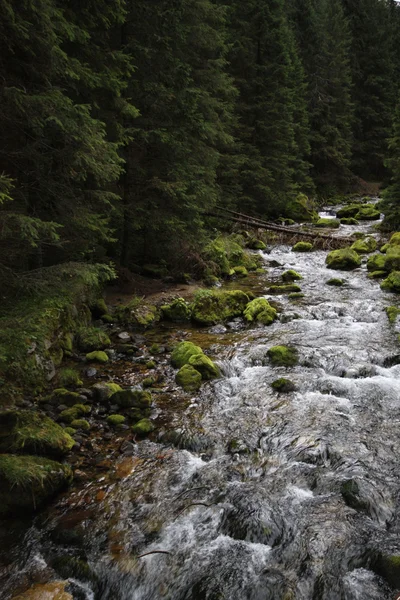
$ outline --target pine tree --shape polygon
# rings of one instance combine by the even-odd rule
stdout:
[[[383,204],[382,209],[385,214],[385,218],[382,226],[388,231],[400,230],[400,102],[399,100],[394,116],[392,134],[388,141],[389,157],[385,163],[392,175],[390,185],[383,191]]]

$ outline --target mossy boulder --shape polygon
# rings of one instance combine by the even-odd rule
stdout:
[[[133,325],[139,328],[144,329],[154,326],[160,319],[161,314],[157,307],[153,305],[144,305],[139,298],[134,298],[129,304],[119,306],[116,310],[116,316],[121,323]]]
[[[399,308],[395,306],[385,307],[385,311],[388,317],[389,323],[394,324],[397,320],[397,319],[400,314],[400,308]]]
[[[337,278],[333,278],[329,280],[326,283],[331,286],[335,286],[339,287],[344,285],[344,280],[342,279]]]
[[[150,419],[146,418],[142,419],[133,426],[131,427],[132,431],[140,436],[144,436],[154,431],[155,427],[153,423]]]
[[[92,362],[97,362],[103,364],[108,362],[109,358],[107,354],[103,351],[94,351],[87,354],[86,353],[86,357],[87,361]]]
[[[301,292],[301,288],[298,285],[294,284],[286,284],[284,285],[275,285],[270,287],[268,291],[269,293],[278,295],[281,294],[286,294],[294,292]]]
[[[295,293],[290,293],[288,296],[289,300],[295,300],[300,299],[305,297],[305,294],[301,292],[293,292]]]
[[[288,219],[292,220],[296,222],[310,222],[314,221],[318,219],[318,213],[316,212],[314,203],[304,194],[300,193],[295,199],[288,202],[285,207],[285,213],[284,217]]]
[[[64,388],[56,388],[49,396],[42,399],[43,402],[49,403],[56,406],[60,405],[73,406],[73,405],[81,402],[82,398],[80,394],[76,392],[73,392]]]
[[[282,280],[285,282],[290,282],[303,279],[303,277],[293,269],[292,269],[285,271],[282,275]]]
[[[201,348],[191,342],[184,341],[179,343],[174,349],[171,355],[171,361],[172,365],[176,368],[180,368],[189,363],[190,357],[196,355],[204,353]]]
[[[386,258],[384,255],[380,254],[374,254],[368,258],[367,265],[367,269],[369,272],[384,271],[385,269],[385,264]]]
[[[79,372],[75,369],[71,368],[62,368],[59,372],[57,377],[59,384],[62,388],[73,387],[79,387],[83,385]]]
[[[394,246],[400,246],[400,232],[393,233],[389,241],[389,245]]]
[[[196,322],[203,325],[209,325],[224,321],[236,317],[241,316],[250,299],[247,294],[240,290],[224,291],[204,290],[197,294],[192,306],[192,319]]]
[[[259,322],[265,325],[269,325],[273,323],[277,317],[277,313],[276,309],[272,307],[266,299],[262,298],[257,298],[248,303],[244,311],[244,317],[246,321],[251,322]]]
[[[267,356],[272,364],[275,366],[283,366],[287,367],[296,365],[298,362],[298,352],[296,348],[280,345],[272,347],[267,351]]]
[[[3,517],[13,514],[32,512],[39,508],[64,487],[72,481],[72,473],[70,467],[46,458],[34,456],[22,456],[10,454],[0,454],[0,515]]]
[[[246,268],[247,267],[241,266],[243,265],[239,265],[234,267],[233,268],[234,274],[238,277],[244,277],[248,276],[248,272]]]
[[[161,307],[161,313],[163,318],[175,322],[185,322],[190,320],[191,316],[191,312],[190,305],[182,298],[178,298],[169,304]]]
[[[386,253],[388,248],[389,248],[389,244],[388,243],[384,244],[380,249],[380,252],[384,254]]]
[[[355,218],[353,217],[349,217],[347,218],[342,218],[340,219],[340,223],[344,225],[359,225],[359,221]]]
[[[83,431],[89,431],[90,429],[90,425],[88,421],[84,419],[76,419],[71,422],[71,427],[74,429],[79,429]]]
[[[368,274],[368,278],[373,279],[377,279],[382,278],[387,276],[387,272],[385,271],[373,271]]]
[[[357,252],[356,252],[350,248],[345,248],[332,251],[327,255],[326,260],[327,267],[331,269],[342,270],[352,270],[359,267],[361,264],[361,259]]]
[[[384,256],[384,270],[389,272],[395,270],[400,270],[400,246],[394,245],[389,245],[386,252]]]
[[[288,393],[294,391],[296,388],[295,384],[290,380],[285,378],[280,378],[271,383],[271,387],[276,391],[280,393]]]
[[[211,359],[203,353],[199,354],[193,355],[189,358],[188,364],[198,371],[201,375],[203,380],[209,380],[220,376],[219,369]]]
[[[90,307],[92,314],[95,319],[99,319],[108,313],[108,309],[106,304],[103,298],[99,298],[98,300],[93,303]]]
[[[110,346],[111,344],[110,338],[108,336],[102,329],[93,327],[86,327],[80,329],[78,333],[77,340],[79,349],[84,352],[88,353],[97,350],[102,350]]]
[[[153,386],[154,386],[157,381],[158,380],[154,377],[149,376],[151,377],[146,377],[146,378],[142,380],[142,386],[145,388],[149,388]]]
[[[391,292],[396,293],[400,293],[400,271],[393,271],[381,284],[380,286],[382,290]]]
[[[336,217],[340,219],[345,218],[351,218],[356,217],[359,211],[359,205],[349,205],[343,207],[337,211],[336,216]]]
[[[36,454],[59,458],[67,454],[74,444],[74,440],[65,432],[63,428],[47,416],[31,411],[5,411],[0,413],[0,452],[16,454],[17,453]]]
[[[316,227],[321,228],[335,228],[335,229],[339,228],[340,224],[340,220],[332,218],[320,218],[315,224]]]
[[[65,590],[69,582],[67,581],[53,581],[45,584],[35,584],[26,591],[12,598],[11,600],[73,600],[73,596]]]
[[[357,214],[357,219],[360,220],[378,220],[380,217],[380,211],[376,209],[374,205],[370,204],[364,204],[366,205],[361,205]]]
[[[247,247],[254,250],[262,250],[262,251],[266,250],[267,247],[266,244],[262,241],[258,239],[250,239],[247,243]]]
[[[311,252],[314,248],[312,243],[310,242],[305,242],[299,241],[301,242],[297,242],[292,248],[292,252]]]
[[[181,386],[186,392],[195,392],[201,387],[202,377],[199,371],[197,371],[192,365],[186,364],[181,367],[177,374],[175,379],[177,384]]]
[[[147,391],[135,390],[128,389],[117,392],[110,397],[110,402],[122,408],[132,408],[145,409],[150,407],[152,403],[152,398],[151,393]]]
[[[113,382],[99,382],[90,387],[94,395],[94,399],[99,402],[104,403],[115,393],[122,390],[121,386]]]
[[[123,415],[117,414],[112,414],[107,417],[107,423],[113,426],[117,426],[122,424],[125,423],[126,419]]]
[[[60,413],[59,418],[61,422],[71,424],[75,420],[84,415],[90,413],[90,406],[86,406],[82,404],[77,404],[72,407],[65,410]]]
[[[366,238],[355,241],[350,248],[359,254],[364,254],[374,252],[377,248],[377,244],[376,240],[372,237],[366,237]]]

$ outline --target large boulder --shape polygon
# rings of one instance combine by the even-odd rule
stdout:
[[[367,265],[367,270],[370,272],[384,271],[385,269],[385,263],[386,259],[385,255],[379,254],[374,254],[368,258]]]
[[[400,270],[400,245],[392,245],[390,244],[386,251],[384,265],[384,270],[389,272],[395,270]]]
[[[202,377],[199,371],[197,371],[192,365],[187,364],[181,367],[176,376],[176,383],[182,387],[186,392],[195,392],[201,387]]]
[[[287,367],[296,365],[298,362],[298,353],[295,348],[279,345],[270,348],[267,352],[267,355],[271,363],[275,366],[283,366]]]
[[[72,481],[72,473],[70,467],[46,458],[34,456],[21,456],[10,454],[0,454],[0,515],[4,517],[13,514],[24,514],[35,511],[48,501],[52,496]]]
[[[300,241],[301,242],[297,242],[292,248],[292,252],[311,252],[314,248],[312,243]]]
[[[249,301],[248,295],[241,290],[223,291],[218,291],[204,290],[200,293],[198,293],[192,306],[192,319],[196,322],[203,325],[209,325],[237,317],[242,315],[245,308]]]
[[[335,228],[335,229],[339,228],[340,224],[340,220],[332,218],[320,218],[315,224],[316,227],[321,228]]]
[[[163,318],[175,322],[182,322],[189,321],[191,317],[191,310],[189,305],[183,298],[180,298],[173,300],[170,304],[161,306],[161,313]]]
[[[74,444],[74,440],[64,431],[62,427],[46,416],[32,411],[20,411],[12,410],[0,412],[0,452],[7,453],[23,453],[44,455],[58,458],[63,456],[69,452]]]
[[[110,339],[106,333],[101,329],[93,327],[86,327],[80,329],[78,333],[77,339],[78,345],[80,350],[87,353],[98,350],[103,350],[111,345]]]
[[[376,209],[374,205],[370,204],[366,204],[359,207],[359,211],[357,215],[357,219],[360,220],[378,220],[380,217],[380,211]]]
[[[214,378],[219,377],[220,373],[218,368],[212,360],[203,353],[195,355],[193,355],[190,358],[188,364],[198,371],[200,373],[203,380],[209,380]]]
[[[198,346],[190,342],[184,341],[186,342],[180,342],[174,349],[172,353],[171,358],[172,365],[176,368],[180,368],[189,363],[190,356],[201,354],[203,353],[202,349]]]
[[[400,293],[400,271],[393,271],[381,284],[381,289],[387,291],[395,293]]]
[[[265,325],[269,325],[273,323],[277,316],[277,312],[275,308],[273,308],[265,298],[257,298],[248,303],[244,311],[244,318],[249,322],[259,322]]]
[[[374,252],[377,248],[377,244],[376,240],[372,237],[365,237],[367,238],[357,240],[352,244],[351,249],[360,254],[364,254]]]
[[[359,211],[359,205],[349,205],[343,207],[337,211],[336,216],[336,217],[340,219],[345,218],[349,218],[356,217]]]
[[[328,268],[339,270],[352,270],[359,267],[361,264],[361,259],[359,255],[355,251],[350,248],[341,249],[332,251],[327,255],[326,262]]]

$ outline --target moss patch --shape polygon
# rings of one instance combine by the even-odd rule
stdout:
[[[337,218],[341,219],[344,218],[350,218],[354,217],[358,214],[359,210],[359,205],[348,205],[338,210],[336,214]]]
[[[189,358],[188,364],[198,371],[201,375],[203,380],[209,380],[214,378],[219,377],[220,373],[218,368],[212,360],[203,353],[199,354],[193,355]]]
[[[276,391],[280,393],[288,393],[294,391],[296,388],[295,384],[290,380],[285,378],[280,378],[271,383],[271,387]]]
[[[400,314],[400,308],[399,308],[395,306],[389,306],[391,307],[386,307],[385,311],[388,317],[389,323],[394,324],[397,320],[397,319]]]
[[[175,322],[185,322],[190,320],[191,316],[191,310],[189,304],[182,298],[178,298],[169,304],[161,307],[161,313],[163,318]]]
[[[271,363],[276,366],[285,366],[287,367],[296,365],[298,362],[298,352],[295,348],[284,346],[279,345],[270,348],[267,352],[267,355]]]
[[[227,291],[202,290],[196,296],[192,306],[192,319],[199,324],[208,325],[215,324],[236,317],[241,316],[246,306],[249,301],[249,297],[244,292],[239,290]]]
[[[125,423],[126,419],[123,415],[117,414],[112,414],[107,417],[107,421],[110,425],[115,426]]]
[[[385,261],[386,259],[384,255],[380,254],[374,254],[368,258],[367,265],[367,270],[370,272],[381,271],[385,270]]]
[[[331,286],[335,286],[339,287],[344,285],[344,280],[342,279],[336,278],[332,278],[326,282],[326,284]]]
[[[192,365],[186,364],[180,368],[176,376],[176,383],[182,387],[185,391],[190,392],[195,392],[201,387],[202,377],[199,371],[196,370]]]
[[[328,268],[339,270],[351,270],[357,268],[361,265],[361,258],[355,251],[350,248],[345,248],[337,250],[331,251],[326,258],[326,263]]]
[[[396,293],[400,293],[400,271],[393,271],[381,284],[380,286],[382,290],[391,292]]]
[[[342,218],[340,219],[340,223],[344,225],[358,225],[359,223],[359,222],[356,218],[352,217],[347,217],[349,218]]]
[[[81,328],[78,333],[77,340],[79,348],[84,352],[88,353],[97,350],[103,350],[111,345],[110,339],[106,333],[101,329],[93,327],[88,327],[84,328]]]
[[[151,420],[147,418],[143,419],[142,419],[132,427],[132,431],[137,434],[141,436],[144,436],[154,431],[155,427]]]
[[[375,239],[371,237],[366,237],[366,238],[358,240],[352,244],[351,249],[360,254],[364,254],[374,252],[377,248],[377,243]]]
[[[62,388],[71,387],[79,387],[83,385],[83,383],[77,370],[72,368],[64,368],[59,371],[58,376],[58,380],[59,384]]]
[[[289,282],[303,279],[303,277],[293,269],[292,269],[285,271],[282,275],[282,280],[285,282]]]
[[[308,242],[297,242],[292,248],[293,253],[294,252],[311,252],[314,248],[312,243]]]
[[[196,355],[203,353],[202,349],[191,342],[180,342],[174,349],[171,356],[171,361],[172,365],[176,368],[180,368],[189,363],[190,357]]]
[[[269,325],[273,323],[277,316],[277,312],[275,308],[272,307],[266,299],[262,298],[257,298],[248,303],[244,311],[244,317],[246,321],[251,322],[259,322],[265,325]]]
[[[340,224],[340,220],[332,218],[320,218],[315,224],[316,227],[321,228],[335,228],[335,229],[339,228]]]
[[[84,419],[76,419],[71,422],[71,427],[75,429],[80,429],[84,431],[89,431],[90,429],[90,425],[88,421]]]
[[[60,421],[70,424],[75,420],[84,415],[90,413],[90,407],[82,404],[77,404],[72,407],[61,412],[59,416]]]
[[[90,362],[92,362],[105,363],[109,361],[109,358],[107,354],[103,351],[94,351],[87,354],[86,355],[86,359]]]
[[[115,404],[122,408],[135,408],[142,409],[149,408],[152,403],[152,397],[149,391],[132,390],[124,390],[117,392],[111,396],[110,401],[113,404]]]

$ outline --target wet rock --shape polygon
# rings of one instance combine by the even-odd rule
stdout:
[[[361,496],[360,492],[360,488],[358,482],[354,479],[349,479],[341,484],[341,493],[346,504],[352,508],[356,510],[367,511],[369,505],[367,501]]]
[[[282,280],[285,282],[290,282],[303,279],[303,277],[293,269],[292,269],[285,271],[282,275]]]
[[[354,217],[358,214],[359,210],[359,205],[350,205],[342,208],[337,211],[336,216],[339,218],[349,218]]]
[[[332,278],[325,283],[328,285],[333,286],[340,287],[344,285],[344,280],[342,279],[336,278]]]
[[[298,353],[296,349],[291,347],[283,346],[275,346],[270,348],[267,352],[267,356],[272,364],[276,366],[295,366],[298,362]]]
[[[90,378],[95,377],[97,374],[97,369],[93,367],[89,367],[89,368],[85,370],[85,375]]]
[[[393,271],[381,284],[380,286],[382,290],[391,292],[396,293],[400,293],[400,271]]]
[[[202,378],[200,372],[196,370],[193,366],[189,365],[184,365],[178,372],[175,379],[177,384],[181,386],[186,392],[195,392],[199,390],[201,386]]]
[[[358,240],[352,244],[351,249],[360,254],[364,254],[373,252],[377,249],[377,244],[376,240],[372,237],[366,237],[366,238]]]
[[[284,378],[280,378],[271,383],[271,387],[276,391],[280,393],[287,393],[292,392],[296,390],[296,386],[295,385],[291,380]]]
[[[222,324],[218,324],[208,330],[210,334],[218,335],[223,334],[227,332],[227,328],[223,325]]]
[[[251,451],[243,440],[241,440],[234,439],[229,442],[228,448],[228,452],[231,454],[247,454]]]
[[[35,584],[25,592],[12,598],[12,600],[73,600],[73,596],[65,590],[69,582],[65,581],[54,581],[46,584]]]
[[[191,366],[200,373],[203,380],[209,380],[221,376],[218,368],[212,360],[207,356],[202,353],[200,354],[192,355],[189,359],[189,366]]]
[[[390,586],[395,589],[400,589],[400,553],[398,552],[392,554],[389,552],[385,552],[379,551],[373,564],[373,570],[387,581]]]
[[[293,253],[294,252],[311,252],[314,248],[312,243],[308,242],[297,242],[292,248]]]
[[[144,436],[154,431],[155,427],[151,420],[147,418],[143,419],[142,419],[131,428],[133,432],[141,436]]]
[[[135,444],[126,440],[121,444],[120,448],[120,452],[125,456],[131,456],[135,454]]]
[[[269,288],[268,292],[272,294],[285,294],[295,292],[301,292],[301,288],[296,284],[287,284],[283,285],[274,285]]]
[[[100,382],[93,385],[91,389],[93,390],[95,400],[101,403],[105,403],[111,396],[117,392],[122,391],[122,388],[117,384],[111,382],[103,383],[105,382]]]
[[[384,255],[380,254],[374,254],[368,258],[367,265],[367,269],[369,272],[384,271],[385,271],[385,263],[386,259]]]
[[[357,268],[361,265],[361,259],[359,255],[353,250],[349,248],[344,248],[337,250],[331,251],[326,258],[326,263],[328,268],[339,270],[351,270]]]
[[[244,311],[244,317],[247,322],[259,322],[265,325],[269,325],[273,323],[277,317],[277,313],[276,309],[272,307],[268,301],[264,298],[257,298],[248,303]]]
[[[137,390],[123,390],[119,391],[112,395],[112,402],[119,406],[123,408],[137,408],[141,409],[150,407],[152,402],[152,398],[150,392]]]
[[[131,336],[128,332],[124,331],[120,333],[119,332],[118,337],[119,339],[124,341],[128,341],[131,340]]]

